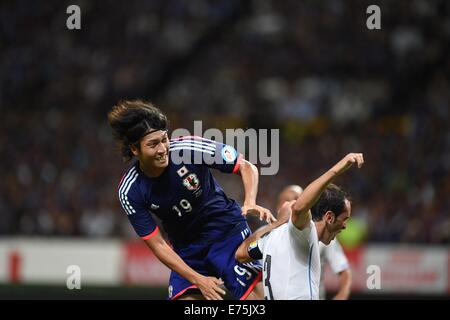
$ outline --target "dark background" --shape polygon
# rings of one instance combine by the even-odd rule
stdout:
[[[304,186],[349,152],[363,152],[366,163],[363,171],[353,170],[337,181],[353,196],[356,243],[431,244],[449,247],[450,239],[449,197],[450,193],[450,89],[450,3],[446,1],[410,1],[276,0],[246,1],[231,0],[73,1],[1,1],[0,8],[0,153],[0,236],[90,237],[131,239],[135,237],[116,198],[116,186],[125,168],[115,147],[106,120],[106,113],[120,99],[142,98],[156,103],[170,117],[172,129],[185,128],[192,130],[194,120],[202,120],[204,131],[208,128],[280,129],[280,170],[276,176],[261,176],[258,203],[274,210],[276,196],[283,186],[294,183]],[[239,177],[218,175],[225,191],[239,202],[243,200]],[[368,30],[366,9],[371,3],[381,7],[381,30]],[[68,30],[66,7],[76,3],[81,9],[81,30]]]

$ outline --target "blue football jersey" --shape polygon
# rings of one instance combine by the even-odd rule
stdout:
[[[174,247],[182,247],[187,244],[195,242],[213,242],[221,239],[238,227],[246,219],[242,216],[241,207],[233,200],[228,198],[211,173],[210,168],[217,169],[226,173],[235,173],[238,169],[242,156],[233,147],[214,141],[198,137],[189,136],[170,140],[169,159],[168,166],[160,176],[154,178],[146,176],[140,169],[138,162],[131,166],[124,175],[119,185],[118,191],[121,204],[137,234],[145,240],[157,232],[157,225],[151,213],[158,217],[161,221],[162,225]]]

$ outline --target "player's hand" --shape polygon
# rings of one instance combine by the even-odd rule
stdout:
[[[206,300],[223,300],[222,296],[220,295],[224,295],[227,293],[219,286],[223,285],[223,281],[214,277],[209,277],[203,276],[198,279],[198,280],[196,284],[198,288],[199,289]]]
[[[357,164],[358,168],[361,168],[364,162],[363,154],[361,153],[351,153],[347,155],[341,160],[336,164],[335,164],[331,170],[332,171],[339,175],[341,174],[351,167],[352,165]]]
[[[278,220],[272,215],[271,211],[263,207],[256,205],[244,205],[242,208],[242,215],[247,216],[245,215],[250,215],[259,216],[260,220],[264,220],[268,223],[270,224]]]

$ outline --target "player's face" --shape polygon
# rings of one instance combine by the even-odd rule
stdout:
[[[335,220],[335,222],[333,225],[333,229],[334,235],[332,239],[339,233],[346,228],[346,226],[351,214],[351,202],[346,199],[345,198],[345,202],[344,211],[340,214],[339,214]]]
[[[153,168],[164,168],[168,166],[168,162],[169,140],[167,135],[167,131],[161,131],[161,130],[149,134],[144,137],[140,142],[140,149],[138,155],[139,161],[143,163],[146,167]]]
[[[333,222],[329,225],[328,232],[329,237],[323,241],[324,243],[328,245],[341,231],[345,229],[349,218],[350,218],[351,212],[351,203],[346,198],[343,212],[336,217],[332,220]]]

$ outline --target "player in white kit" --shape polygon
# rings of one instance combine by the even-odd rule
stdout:
[[[351,213],[351,204],[345,192],[331,183],[334,179],[355,164],[361,167],[364,162],[362,153],[351,153],[346,156],[323,175],[311,183],[296,200],[284,203],[278,214],[278,221],[259,230],[241,244],[236,252],[236,258],[241,262],[246,262],[257,259],[263,258],[263,281],[265,298],[271,300],[280,300],[319,299],[319,290],[321,270],[319,247],[319,240],[327,245],[344,229]]]
[[[329,265],[332,271],[338,277],[338,290],[332,299],[337,300],[345,300],[349,298],[351,290],[352,274],[348,260],[340,244],[337,239],[333,239],[328,246],[319,241],[319,246],[321,266],[321,277],[319,295],[320,299],[322,300],[326,298],[326,290],[323,277],[325,268]],[[297,200],[303,190],[299,185],[288,185],[279,193],[277,201],[277,213],[283,204],[287,201]]]

